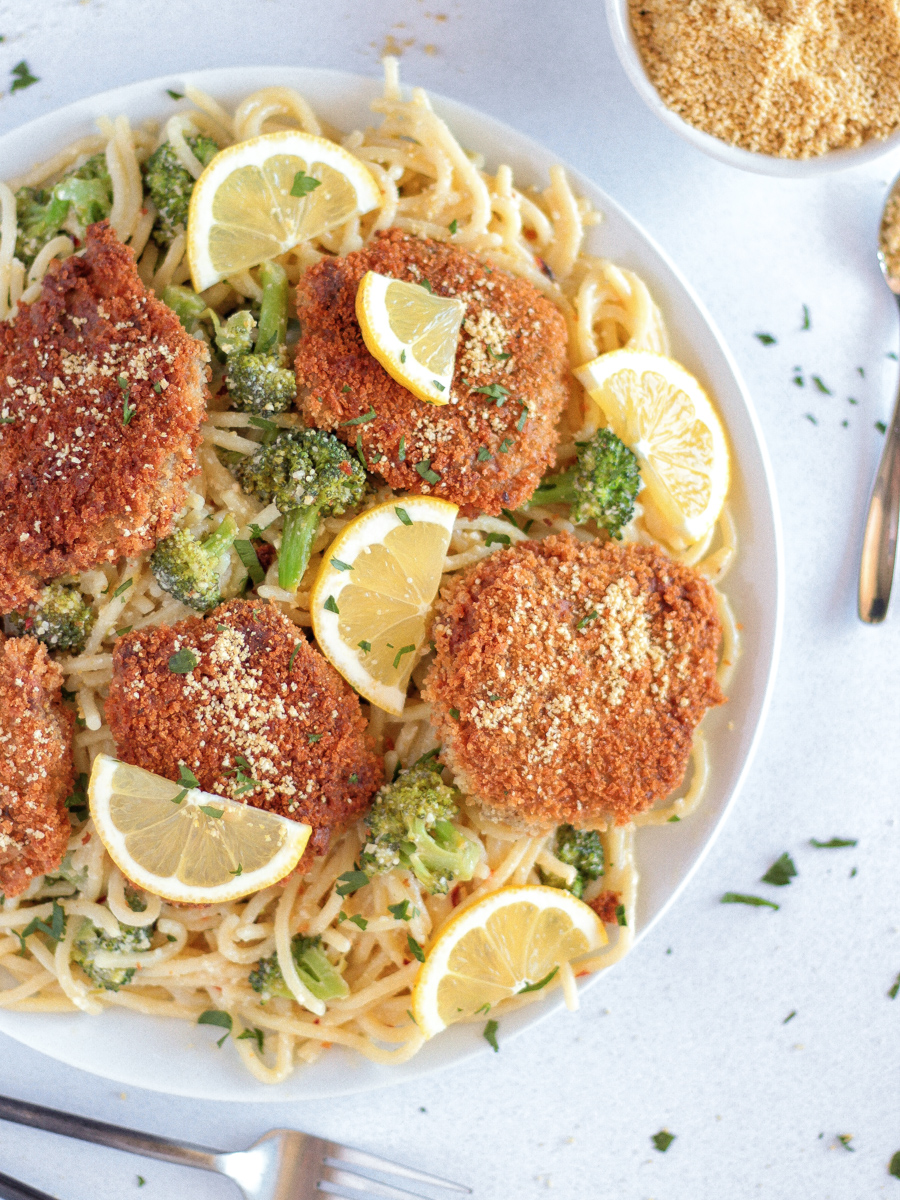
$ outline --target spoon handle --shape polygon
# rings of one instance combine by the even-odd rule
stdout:
[[[872,493],[864,535],[859,578],[858,609],[860,620],[873,624],[882,622],[886,616],[891,590],[898,536],[898,517],[900,513],[900,394],[899,394],[888,431]]]

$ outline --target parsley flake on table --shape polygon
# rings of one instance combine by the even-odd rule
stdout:
[[[778,910],[781,907],[776,903],[758,896],[733,892],[726,892],[721,898],[720,902],[724,904],[743,904],[755,907],[768,907],[774,910]]]
[[[34,75],[30,70],[25,60],[22,60],[12,68],[10,73],[13,77],[13,81],[10,88],[11,93],[24,89],[38,82],[39,78]]]
[[[900,1179],[900,1149],[891,1158],[888,1169],[888,1173],[895,1178]]]
[[[886,423],[880,420],[879,420],[874,423],[874,426],[878,432],[882,434],[886,434],[887,428]]]
[[[672,1135],[668,1130],[663,1129],[650,1138],[656,1150],[662,1153],[666,1152],[676,1138],[676,1135]]]
[[[814,415],[810,413],[805,414],[806,419],[810,421],[813,425],[818,425],[818,419]]]
[[[900,975],[899,973],[894,983],[887,993],[888,997],[895,1000],[900,992]]]
[[[806,331],[811,329],[811,317],[809,307],[805,304],[802,306],[803,318],[801,326],[801,331]]]
[[[797,1014],[797,1010],[792,1010],[783,1020],[782,1024],[785,1025],[791,1021]]]
[[[500,1050],[497,1038],[497,1033],[500,1025],[496,1019],[491,1019],[486,1024],[483,1030],[482,1035],[496,1053]]]
[[[847,1134],[837,1135],[836,1139],[843,1147],[843,1148],[849,1152],[855,1152],[855,1147],[851,1146],[850,1143],[853,1139],[853,1135]]]
[[[824,383],[820,376],[812,374],[811,379],[818,391],[829,396],[833,394],[832,390]]]
[[[820,841],[816,839],[810,839],[810,845],[815,848],[824,849],[851,847],[855,847],[858,843],[858,839],[851,839],[845,838],[833,837],[827,841]]]
[[[797,876],[796,866],[789,854],[785,852],[778,858],[761,878],[761,881],[776,886],[785,886],[790,884],[792,878]]]

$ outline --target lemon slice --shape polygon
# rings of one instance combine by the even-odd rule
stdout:
[[[232,145],[216,155],[197,180],[191,196],[187,234],[187,251],[194,288],[200,292],[223,278],[277,256],[301,242],[321,235],[356,214],[368,212],[379,204],[382,196],[372,175],[358,159],[331,140],[298,131],[278,131]]]
[[[98,835],[117,866],[130,881],[149,892],[178,903],[211,904],[234,900],[280,881],[299,864],[311,832],[311,827],[238,802],[196,790],[187,790],[158,775],[101,754],[94,761],[89,786],[89,805]]]
[[[652,532],[679,550],[704,537],[719,515],[729,486],[729,455],[723,428],[711,402],[697,380],[677,362],[653,352],[623,349],[604,354],[577,369],[575,374],[602,411],[614,433],[637,455],[645,488],[645,517]]]
[[[328,549],[311,593],[310,604],[314,634],[321,651],[360,694],[389,713],[398,714],[403,710],[409,679],[426,637],[431,608],[438,588],[458,506],[432,497],[405,496],[363,512],[348,525]]]
[[[448,404],[460,329],[465,312],[463,301],[433,294],[421,285],[401,281],[370,271],[361,278],[356,297],[356,314],[367,349],[393,378],[420,399],[441,405]]]
[[[441,930],[417,976],[412,996],[412,1012],[420,1030],[430,1037],[452,1024],[496,1004],[543,980],[559,965],[606,944],[607,936],[600,920],[589,907],[562,889],[529,885],[504,887],[459,912]]]

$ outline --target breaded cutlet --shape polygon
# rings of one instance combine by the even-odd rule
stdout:
[[[171,530],[173,516],[184,503],[186,478],[193,473],[205,403],[208,349],[186,333],[175,314],[144,287],[137,274],[133,254],[104,222],[88,228],[84,254],[51,264],[39,299],[0,327],[0,613],[33,601],[45,582],[148,549]]]
[[[30,637],[6,639],[0,633],[0,890],[8,899],[19,895],[37,878],[60,867],[72,831],[65,800],[73,791],[74,775],[72,751],[74,712],[61,701],[62,671],[49,657],[45,646]]]
[[[713,589],[705,578],[651,546],[583,541],[562,533],[499,551],[460,574],[440,598],[432,630],[437,653],[424,687],[443,748],[442,758],[492,816],[529,829],[548,830],[564,822],[584,829],[611,819],[622,824],[676,788],[684,778],[695,728],[708,708],[725,701],[715,677],[721,631]]]
[[[360,447],[370,469],[381,474],[393,489],[430,494],[460,505],[466,512],[496,514],[503,508],[514,509],[530,497],[554,457],[557,423],[570,395],[566,324],[560,312],[528,282],[486,265],[466,250],[392,229],[378,235],[368,247],[337,259],[325,258],[303,275],[297,289],[301,333],[295,363],[298,388],[297,404],[309,424],[335,432],[344,442]],[[435,295],[460,297],[466,304],[449,404],[440,406],[418,399],[386,372],[365,346],[355,312],[356,291],[363,276],[369,270],[403,281],[428,284]]]
[[[330,842],[362,814],[382,779],[382,761],[374,752],[357,695],[291,621],[265,602],[237,600],[224,604],[205,617],[191,617],[171,627],[149,627],[118,639],[113,658],[113,678],[106,707],[107,719],[122,760],[177,781],[180,763],[190,767],[203,790],[237,799],[313,826],[307,855],[325,853]],[[169,668],[171,656],[189,651],[197,664],[184,675]]]

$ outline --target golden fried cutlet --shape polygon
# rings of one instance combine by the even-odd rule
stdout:
[[[73,791],[74,775],[72,752],[74,714],[61,700],[62,671],[49,658],[46,648],[30,636],[5,640],[0,633],[0,892],[11,898],[20,894],[37,878],[60,866],[72,831],[65,800]]]
[[[367,248],[337,259],[323,259],[303,276],[297,289],[301,334],[295,364],[298,386],[298,405],[309,423],[333,431],[350,445],[360,445],[370,468],[380,473],[393,488],[434,495],[463,506],[465,511],[498,514],[503,507],[514,509],[530,497],[554,456],[557,422],[569,397],[570,377],[566,353],[567,335],[563,316],[530,283],[482,264],[472,253],[393,229],[379,235]],[[355,298],[360,279],[370,270],[407,282],[427,282],[435,294],[460,297],[466,305],[449,405],[439,406],[420,400],[391,377],[365,347],[355,313]],[[375,417],[355,424],[374,409]]]
[[[500,551],[464,572],[442,595],[432,629],[437,651],[425,688],[443,747],[443,756],[492,816],[528,828],[549,829],[562,823],[588,828],[611,817],[622,824],[678,786],[685,774],[694,730],[707,708],[725,700],[715,679],[721,629],[713,589],[702,576],[652,547],[581,541],[565,533]]]
[[[0,612],[7,612],[35,598],[44,582],[120,557],[137,555],[168,533],[185,496],[184,479],[195,470],[194,453],[205,408],[206,346],[186,333],[174,313],[143,286],[137,274],[132,251],[120,243],[105,221],[88,229],[84,254],[51,265],[38,301],[22,306],[14,321],[0,324]]]
[[[364,811],[382,779],[382,760],[374,753],[357,696],[296,626],[264,601],[237,601],[224,604],[204,618],[192,617],[171,627],[148,628],[120,638],[114,652],[114,675],[105,711],[121,759],[177,781],[180,763],[189,766],[205,791],[231,797],[313,826],[308,853],[324,854],[331,838],[342,832]],[[191,652],[197,663],[186,675],[172,670],[169,661],[177,652]]]

